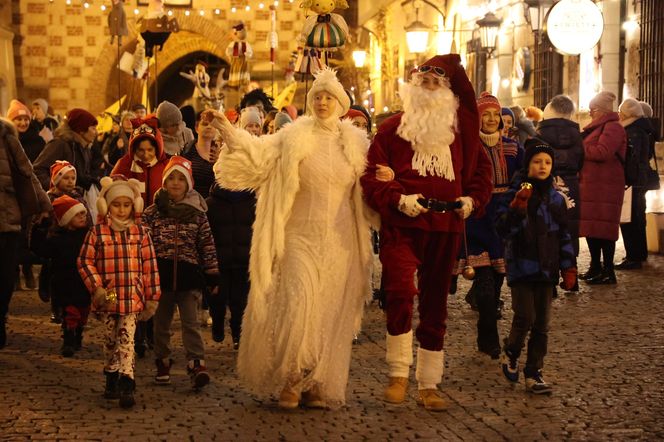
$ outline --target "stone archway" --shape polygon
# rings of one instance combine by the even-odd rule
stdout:
[[[180,28],[180,32],[172,34],[164,46],[164,50],[159,53],[157,61],[157,76],[173,62],[192,52],[199,51],[208,52],[226,60],[225,49],[231,41],[231,34],[212,21],[200,16],[186,16],[180,12],[175,12]],[[95,64],[86,94],[89,104],[90,111],[97,114],[116,101],[117,91],[113,83],[117,82],[116,64],[117,60],[117,47],[107,43],[102,50]],[[133,26],[121,49],[121,53],[135,46],[137,31]],[[155,80],[151,77],[149,86]],[[226,21],[222,19],[222,26]]]

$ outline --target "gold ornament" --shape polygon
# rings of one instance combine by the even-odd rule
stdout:
[[[531,183],[527,182],[523,182],[521,185],[521,189],[532,189],[533,187]]]
[[[465,280],[473,280],[475,276],[475,271],[473,267],[469,265],[466,265],[463,270],[462,274]]]
[[[106,298],[105,298],[107,303],[114,304],[117,302],[117,294],[116,289],[112,288],[107,290],[106,294]]]

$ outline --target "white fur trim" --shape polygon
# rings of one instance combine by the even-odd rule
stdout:
[[[59,226],[63,227],[67,226],[72,219],[80,212],[87,212],[87,210],[82,203],[78,203],[67,210],[63,215],[58,222]]]
[[[444,371],[444,351],[430,351],[419,347],[417,351],[416,379],[418,382],[418,390],[429,389],[437,389],[437,384],[441,383]]]
[[[337,78],[336,71],[328,67],[326,67],[314,74],[315,79],[306,97],[308,108],[313,111],[313,99],[316,94],[322,91],[326,91],[335,97],[340,104],[342,109],[341,115],[345,115],[348,111],[351,105],[350,100],[343,87]]]
[[[163,187],[167,178],[172,172],[176,170],[183,174],[187,182],[188,190],[192,190],[194,188],[191,173],[192,172],[181,165],[177,164],[168,168],[164,173],[162,179],[162,185]]]
[[[388,365],[389,373],[389,377],[403,377],[408,378],[410,368],[413,363],[413,352],[412,348],[413,334],[412,330],[407,333],[395,336],[388,333],[386,335],[386,361]]]
[[[71,171],[73,171],[76,176],[76,171],[75,167],[71,165],[68,165],[61,168],[56,175],[52,177],[52,181],[54,186],[57,186],[58,182],[62,179],[65,174]]]
[[[555,111],[551,105],[551,103],[550,103],[545,106],[545,107],[543,111],[543,115],[542,119],[545,120],[557,118],[559,118],[571,120],[572,118],[572,114],[568,115],[560,114]]]

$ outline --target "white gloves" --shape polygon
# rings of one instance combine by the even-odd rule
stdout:
[[[468,218],[471,214],[474,208],[473,199],[469,197],[465,196],[462,196],[456,199],[456,201],[460,201],[462,205],[461,208],[454,210],[464,220]]]
[[[410,195],[401,195],[398,207],[398,210],[410,217],[417,217],[420,213],[428,211],[424,207],[417,202],[417,198],[422,198],[422,194],[412,194]]]
[[[158,301],[154,301],[150,300],[151,301],[147,301],[145,307],[143,311],[139,313],[138,318],[139,321],[146,321],[152,317],[155,313],[157,309],[158,305]]]

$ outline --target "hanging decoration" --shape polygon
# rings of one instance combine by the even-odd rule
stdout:
[[[233,40],[228,46],[226,50],[226,54],[231,60],[231,68],[227,85],[233,87],[238,87],[247,85],[250,81],[250,75],[248,67],[248,59],[253,58],[253,51],[251,45],[246,41],[247,33],[244,23],[242,22],[233,27]]]
[[[112,0],[113,5],[108,16],[108,21],[109,33],[111,37],[110,43],[113,44],[116,36],[118,37],[118,45],[120,45],[122,37],[128,35],[128,29],[125,10],[124,12],[124,0]]]
[[[160,51],[172,32],[178,32],[179,28],[178,21],[174,18],[169,18],[164,9],[163,0],[149,0],[148,11],[146,15],[139,20],[140,24],[140,33],[146,44],[146,53],[147,57],[152,57],[154,52],[155,47]]]
[[[197,113],[206,109],[206,102],[210,102],[212,99],[211,93],[209,88],[210,78],[209,74],[206,71],[207,65],[202,62],[197,62],[194,73],[190,70],[188,73],[180,72],[181,76],[188,79],[194,84],[193,99],[193,105],[194,109]]]
[[[304,0],[300,7],[311,10],[315,15],[311,15],[306,18],[304,27],[298,39],[299,53],[295,68],[296,72],[304,75],[316,72],[328,64],[329,54],[342,48],[348,39],[349,35],[349,30],[344,18],[340,15],[331,12],[335,9],[345,9],[349,7],[346,0]]]

